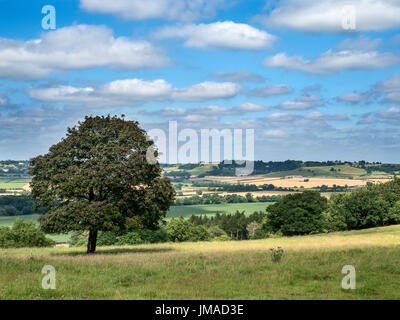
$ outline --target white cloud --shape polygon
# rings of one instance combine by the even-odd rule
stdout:
[[[355,104],[366,100],[366,97],[362,94],[358,92],[355,91],[350,93],[341,95],[337,98],[339,101],[352,103]]]
[[[212,75],[214,78],[225,81],[238,82],[264,82],[265,79],[261,76],[256,74],[253,74],[246,70],[239,70],[241,71],[229,72],[217,72]]]
[[[156,68],[165,66],[170,64],[170,60],[163,51],[155,47],[147,41],[137,41],[124,37],[114,38],[112,30],[104,26],[77,25],[58,29],[44,34],[40,38],[23,42],[4,38],[0,39],[0,78],[17,79],[39,79],[47,77],[52,72],[85,69],[100,67],[107,67],[118,70],[132,70],[146,68]]]
[[[373,91],[376,93],[383,94],[385,95],[385,101],[387,102],[391,102],[400,103],[400,74],[393,74],[388,80],[379,82],[373,87]]]
[[[274,122],[291,122],[295,120],[297,120],[298,116],[292,113],[285,113],[275,112],[277,113],[273,113],[268,116],[267,119]]]
[[[149,1],[137,0],[115,0],[111,1],[97,0],[81,0],[80,3],[81,8],[90,12],[101,13],[106,13],[113,14],[128,20],[136,20],[153,19],[157,18],[161,19],[187,21],[191,21],[207,17],[213,17],[217,9],[225,4],[225,0],[153,0]]]
[[[364,36],[362,36],[354,40],[353,38],[344,40],[336,46],[337,50],[342,51],[350,50],[369,51],[373,51],[377,50],[382,41],[380,38],[374,39],[370,39]]]
[[[308,113],[305,117],[305,119],[310,120],[315,120],[334,121],[344,121],[349,120],[346,114],[324,114],[320,112],[310,112],[312,113]]]
[[[303,101],[296,100],[293,100],[289,101],[285,101],[278,105],[277,107],[278,109],[287,110],[307,110],[318,107],[319,105],[313,102]]]
[[[392,75],[388,80],[378,82],[374,87],[374,91],[380,93],[391,93],[400,91],[400,73]]]
[[[122,98],[137,100],[163,100],[168,99],[170,95],[172,90],[172,86],[163,79],[152,80],[130,79],[126,79],[124,80],[117,80],[109,83],[105,85],[100,88],[100,92],[104,95],[112,96],[116,96]]]
[[[238,111],[239,112],[256,112],[265,111],[269,109],[268,107],[263,106],[249,102],[245,102],[234,108],[234,110]]]
[[[366,52],[360,51],[334,51],[330,50],[311,60],[306,60],[299,56],[288,57],[285,53],[280,53],[274,56],[267,58],[263,61],[264,66],[273,67],[279,67],[287,69],[291,69],[314,74],[331,74],[342,71],[349,70],[372,69],[386,68],[400,62],[400,57],[398,54],[388,53],[380,53],[376,51],[370,51]]]
[[[189,122],[203,122],[216,121],[219,119],[216,116],[212,117],[205,115],[201,115],[198,114],[194,115],[188,115],[183,118],[184,121]]]
[[[392,108],[385,110],[383,110],[376,112],[377,117],[385,119],[395,119],[400,120],[400,108],[398,107],[392,107]]]
[[[400,2],[396,0],[321,0],[317,1],[311,0],[285,0],[278,3],[268,16],[257,16],[256,19],[264,23],[269,27],[282,28],[288,28],[298,30],[316,32],[345,32],[341,22],[348,16],[349,9],[355,13],[355,30],[360,32],[377,31],[382,31],[395,28],[400,26]]]
[[[264,133],[264,135],[265,137],[270,138],[277,138],[279,139],[284,138],[288,138],[289,136],[289,134],[282,130],[269,130]]]
[[[209,82],[202,82],[204,83],[197,84],[187,88],[181,89],[176,89],[172,94],[172,99],[178,101],[186,101],[190,102],[201,101],[216,99],[225,99],[233,97],[237,95],[240,89],[240,86],[234,83],[230,82],[221,83]]]
[[[261,88],[257,88],[250,91],[249,94],[250,96],[259,97],[265,97],[277,95],[287,94],[292,92],[292,88],[288,85],[280,84],[281,85],[267,86]]]
[[[166,27],[155,33],[154,36],[159,39],[172,38],[181,38],[185,39],[184,46],[187,47],[206,50],[207,49],[223,48],[227,49],[244,50],[259,50],[271,48],[277,38],[263,30],[258,29],[246,24],[231,22],[233,21],[225,21],[206,24],[193,24],[180,26]]]
[[[225,99],[233,97],[239,92],[240,88],[237,84],[227,82],[223,83],[204,82],[187,88],[179,89],[174,89],[171,84],[162,79],[152,80],[129,79],[117,80],[95,88],[93,87],[78,88],[70,86],[61,86],[46,88],[31,88],[27,90],[31,98],[43,101],[62,102],[76,102],[85,103],[96,106],[136,105],[148,101],[166,101],[170,100],[177,101],[203,101],[215,99]]]

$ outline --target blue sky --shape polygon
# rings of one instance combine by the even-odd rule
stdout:
[[[295,0],[272,1],[176,0],[154,0],[150,2],[135,0],[84,0],[44,1],[0,0],[0,159],[26,159],[44,153],[64,136],[67,127],[74,125],[86,115],[125,114],[130,119],[138,120],[145,129],[167,128],[169,119],[178,121],[179,128],[206,129],[255,129],[255,158],[266,160],[364,160],[399,163],[400,137],[400,2],[393,0],[323,1]],[[56,30],[42,29],[43,5],[52,5],[56,10]]]

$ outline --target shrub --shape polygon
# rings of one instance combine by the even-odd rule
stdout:
[[[172,218],[166,227],[167,236],[169,241],[177,242],[188,241],[204,241],[210,239],[210,235],[207,230],[204,226],[194,226],[191,222],[181,217],[177,219]]]
[[[283,256],[284,252],[283,248],[279,247],[275,248],[270,248],[271,258],[274,263],[279,263],[281,260]]]
[[[208,230],[209,234],[211,239],[213,239],[224,236],[227,236],[226,232],[219,227],[215,225],[208,228]]]
[[[157,230],[151,230],[145,229],[137,231],[126,232],[124,233],[107,231],[109,232],[98,232],[97,245],[101,246],[124,245],[131,245],[147,243],[151,243],[166,242],[167,238],[166,232],[164,228],[161,228]],[[71,237],[70,244],[72,246],[84,246],[87,244],[87,240],[88,232],[84,232],[74,232]]]
[[[46,235],[39,229],[37,225],[30,221],[25,221],[20,218],[15,220],[12,228],[4,227],[0,227],[0,247],[6,248],[9,247],[45,247],[54,245],[55,242],[53,240],[46,238]]]
[[[232,240],[229,236],[225,234],[225,235],[218,236],[211,239],[213,241],[228,241]]]
[[[264,229],[262,224],[255,229],[253,236],[251,236],[251,239],[255,240],[258,239],[263,239],[268,238],[270,237],[270,233]]]

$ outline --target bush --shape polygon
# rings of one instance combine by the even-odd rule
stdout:
[[[301,235],[319,232],[322,232],[326,226],[325,216],[323,213],[327,206],[327,199],[321,196],[319,192],[315,191],[306,191],[302,193],[285,195],[282,200],[268,207],[266,212],[268,213],[264,230],[274,232],[280,232],[284,235],[288,236],[295,235]]]
[[[97,243],[98,246],[126,245],[133,245],[147,243],[152,243],[167,242],[167,237],[166,232],[164,228],[157,230],[151,230],[145,229],[137,231],[125,232],[126,233],[116,232],[110,232],[112,231],[104,232],[100,231],[98,234]],[[71,237],[70,244],[72,246],[86,246],[88,239],[88,232],[81,232],[74,232]]]
[[[225,235],[218,236],[211,239],[213,241],[228,241],[232,240],[229,236],[225,234]]]
[[[226,232],[219,227],[215,225],[210,227],[209,226],[208,231],[211,239],[212,239],[224,236],[227,236]]]
[[[15,220],[12,228],[4,227],[0,227],[0,247],[4,248],[13,247],[45,247],[54,245],[56,243],[52,240],[45,237],[47,236],[39,229],[37,225],[30,221],[25,221],[20,218]]]
[[[263,224],[259,224],[257,228],[255,230],[253,236],[251,236],[251,238],[252,240],[261,239],[269,238],[270,236],[270,234],[267,229],[266,231],[265,224],[266,223],[261,223]]]
[[[270,248],[271,258],[274,263],[279,263],[281,260],[284,254],[284,252],[283,248],[279,247],[275,248]]]
[[[167,237],[169,241],[177,242],[190,241],[205,241],[210,239],[210,235],[207,229],[203,226],[194,226],[191,222],[181,217],[177,219],[172,218],[166,227]]]

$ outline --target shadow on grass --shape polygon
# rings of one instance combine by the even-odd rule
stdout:
[[[97,250],[94,254],[87,254],[83,249],[78,251],[64,252],[53,252],[49,255],[53,255],[55,256],[59,255],[82,256],[106,255],[111,255],[125,253],[158,253],[171,251],[174,249],[168,248],[111,248],[109,249],[101,249]]]

